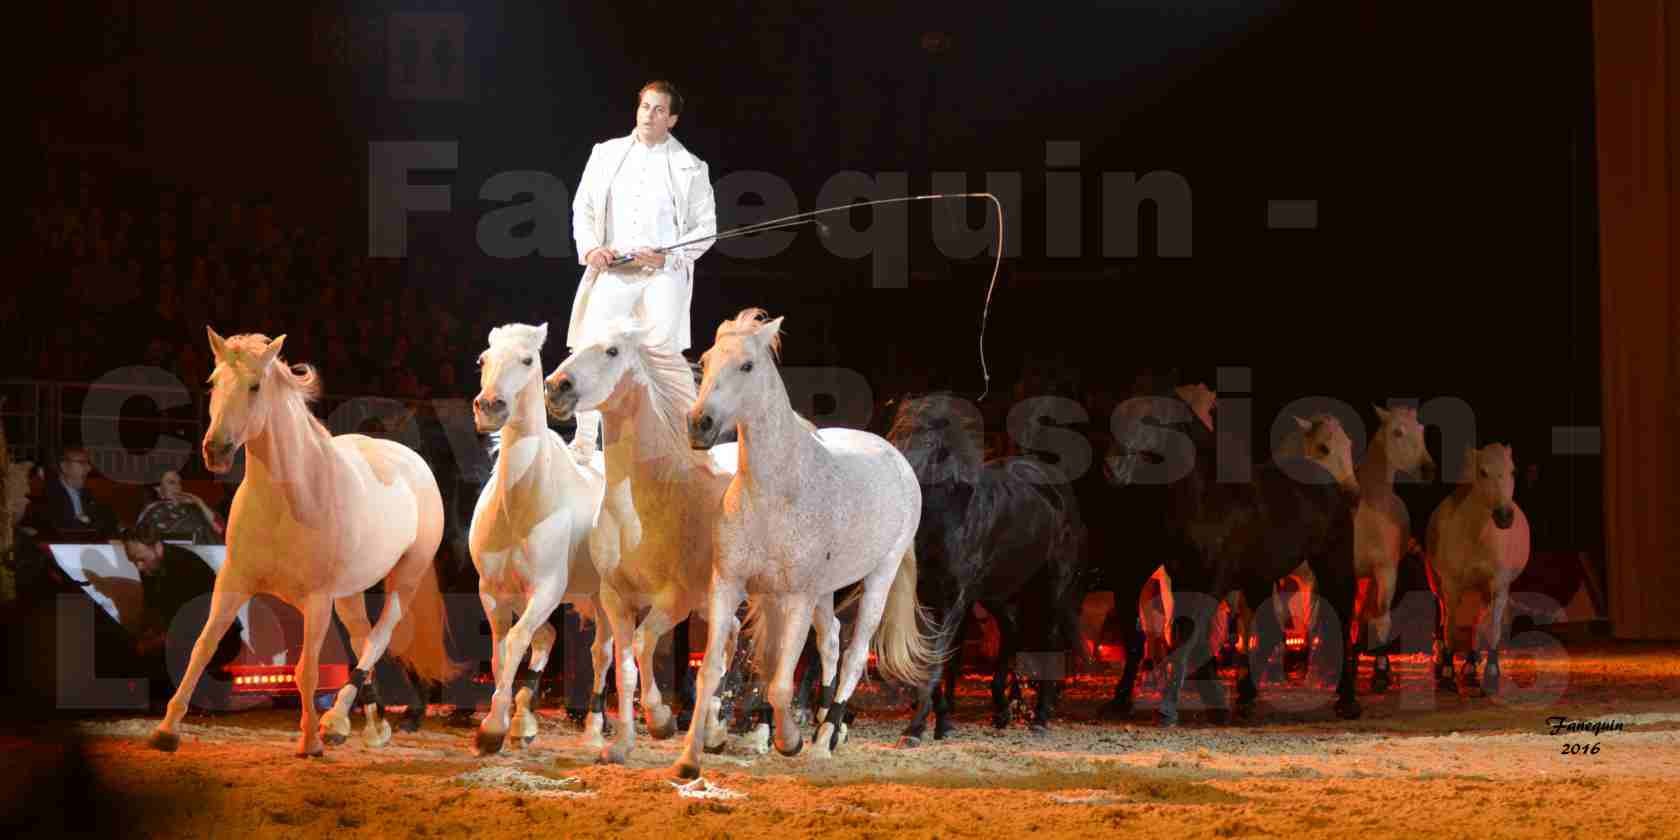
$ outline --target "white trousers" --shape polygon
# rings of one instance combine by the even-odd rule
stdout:
[[[602,338],[606,325],[615,319],[633,317],[652,327],[647,339],[648,343],[663,347],[670,352],[679,353],[687,347],[676,347],[680,324],[690,316],[684,307],[686,277],[672,272],[660,271],[648,273],[632,266],[599,273],[590,292],[584,317],[585,345]],[[599,411],[578,411],[576,417],[577,428],[572,444],[582,445],[592,451],[599,450],[601,415]]]

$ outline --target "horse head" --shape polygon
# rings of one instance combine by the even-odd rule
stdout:
[[[234,452],[248,441],[262,434],[274,406],[295,392],[307,400],[318,394],[318,379],[313,368],[301,364],[295,371],[279,357],[286,335],[271,339],[259,334],[238,335],[225,340],[207,325],[207,330],[216,365],[211,375],[210,422],[201,445],[202,454],[207,468],[216,473],[224,473],[231,469]]]
[[[502,428],[514,414],[514,404],[524,399],[527,388],[542,375],[540,351],[546,340],[547,323],[536,326],[515,323],[494,328],[489,332],[488,347],[478,358],[481,390],[472,402],[475,426],[480,433],[487,433]]]
[[[645,345],[651,326],[632,319],[616,319],[605,326],[600,340],[575,349],[545,381],[546,401],[550,415],[561,421],[570,420],[576,412],[596,410],[611,399],[634,366],[638,353]]]
[[[1414,473],[1426,481],[1434,481],[1437,467],[1426,446],[1423,425],[1419,422],[1416,407],[1402,406],[1391,409],[1373,406],[1380,423],[1377,438],[1385,449],[1388,462],[1393,469],[1407,473]]]
[[[1514,450],[1506,445],[1495,443],[1478,450],[1467,447],[1464,455],[1466,467],[1459,483],[1468,485],[1468,492],[1472,497],[1488,507],[1495,526],[1501,530],[1509,529],[1515,522],[1515,510],[1513,499],[1515,479]]]
[[[939,393],[903,400],[896,412],[886,437],[906,457],[923,486],[950,480],[972,485],[977,479],[984,454],[983,419],[977,407],[970,402],[950,394]]]
[[[706,449],[717,443],[725,430],[735,427],[745,416],[770,404],[774,394],[780,392],[785,399],[776,363],[779,352],[781,317],[765,321],[767,314],[763,309],[749,308],[719,325],[713,346],[701,356],[703,375],[697,398],[688,415],[690,445],[697,449]]]

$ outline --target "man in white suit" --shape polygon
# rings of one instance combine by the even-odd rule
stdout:
[[[654,253],[652,249],[716,234],[715,199],[706,163],[691,153],[669,132],[677,123],[683,106],[681,94],[670,82],[652,81],[639,90],[635,130],[630,135],[601,142],[593,147],[573,203],[573,227],[580,263],[587,266],[575,298],[566,343],[573,350],[597,340],[599,332],[611,319],[634,316],[653,327],[648,339],[676,353],[691,348],[690,321],[694,263],[711,245],[710,239],[664,253]],[[579,412],[572,448],[579,461],[586,461],[599,448],[600,412]],[[628,264],[613,265],[622,255],[633,258]]]

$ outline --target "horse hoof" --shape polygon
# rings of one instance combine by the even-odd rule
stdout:
[[[1157,725],[1161,728],[1175,728],[1179,726],[1179,717],[1176,712],[1157,712]]]
[[[1031,736],[1041,738],[1046,737],[1050,734],[1049,725],[1042,723],[1034,723],[1029,726],[1028,732]]]
[[[535,741],[536,737],[535,735],[531,735],[522,737],[523,746],[528,748]]]
[[[921,737],[906,734],[901,737],[896,746],[901,749],[914,749],[920,747],[922,743]]]
[[[992,720],[992,725],[994,729],[1007,729],[1011,722],[1009,717],[1005,716],[995,716]]]
[[[700,777],[700,766],[696,763],[684,760],[679,760],[674,767],[674,772],[677,778],[687,781],[696,779]]]
[[[1440,694],[1458,694],[1458,687],[1456,682],[1450,679],[1438,678],[1436,684],[1436,691]]]
[[[497,733],[480,728],[477,733],[475,746],[478,755],[482,757],[496,754],[501,751],[506,737],[506,733]]]
[[[1335,707],[1335,711],[1339,717],[1345,720],[1352,720],[1360,718],[1362,714],[1362,710],[1360,705],[1356,700],[1349,699],[1338,701]]]
[[[667,712],[664,717],[663,722],[650,721],[648,728],[650,737],[656,740],[665,740],[671,738],[677,730],[677,724],[674,716]]]
[[[784,747],[778,738],[775,745],[778,753],[786,757],[796,756],[802,752],[804,745],[804,741],[802,733],[798,730],[794,730],[793,735],[794,740],[792,746],[784,748]]]
[[[148,745],[158,751],[170,753],[177,751],[180,743],[179,734],[158,729],[148,738]]]
[[[1464,693],[1466,697],[1479,699],[1487,697],[1487,693],[1482,685],[1476,684],[1466,685]]]
[[[1230,710],[1221,708],[1212,708],[1207,710],[1207,718],[1210,723],[1216,725],[1225,725],[1229,724],[1231,717]]]
[[[321,732],[321,738],[327,745],[338,746],[342,745],[347,742],[349,736],[333,732]]]
[[[296,754],[298,758],[318,758],[324,756],[324,749],[319,743],[311,746],[301,746]]]
[[[1372,692],[1378,694],[1386,693],[1392,684],[1392,680],[1387,672],[1379,672],[1373,675],[1371,686]]]
[[[624,747],[615,742],[604,748],[596,759],[596,764],[610,764],[621,765],[625,763],[628,755],[628,747]]]
[[[703,751],[707,754],[716,755],[724,753],[726,745],[726,740],[721,740],[714,744],[710,743],[703,745]]]
[[[954,725],[944,722],[936,724],[933,736],[935,740],[943,740],[951,736],[954,731]]]

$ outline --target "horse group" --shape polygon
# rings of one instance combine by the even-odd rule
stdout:
[[[1126,404],[1096,494],[1032,457],[984,459],[977,409],[947,394],[905,401],[885,437],[848,428],[817,428],[794,411],[778,370],[781,319],[750,308],[719,326],[698,386],[683,356],[649,341],[646,326],[620,320],[543,376],[546,325],[511,324],[491,330],[472,410],[478,430],[497,438],[496,462],[474,512],[468,541],[493,639],[494,696],[474,742],[479,755],[527,745],[537,734],[537,681],[556,640],[548,618],[567,601],[594,620],[594,682],[582,738],[606,762],[625,762],[634,748],[636,690],[650,737],[672,738],[678,725],[652,674],[659,639],[691,614],[705,620],[707,641],[688,733],[674,771],[690,779],[727,738],[719,689],[741,638],[765,667],[775,749],[790,756],[805,748],[795,703],[795,669],[813,633],[822,686],[810,748],[821,757],[846,743],[849,703],[872,658],[880,676],[914,688],[916,703],[899,745],[918,747],[932,714],[935,739],[948,736],[963,619],[977,603],[998,620],[1005,644],[993,682],[994,724],[1007,725],[1008,661],[1026,645],[1083,659],[1078,616],[1089,570],[1105,571],[1126,611],[1152,578],[1170,582],[1172,643],[1160,719],[1173,725],[1187,677],[1215,711],[1226,708],[1206,644],[1215,608],[1231,593],[1241,596],[1250,655],[1238,663],[1238,711],[1251,710],[1257,694],[1249,663],[1262,663],[1281,640],[1277,615],[1261,607],[1281,577],[1310,575],[1316,593],[1339,620],[1342,658],[1336,712],[1357,717],[1355,653],[1387,640],[1395,570],[1410,535],[1409,515],[1392,490],[1395,472],[1433,469],[1414,410],[1379,410],[1380,432],[1357,467],[1341,424],[1326,414],[1302,421],[1293,443],[1243,481],[1226,479],[1215,465],[1210,391],[1188,387]],[[227,560],[217,579],[209,618],[151,745],[173,751],[189,697],[234,614],[254,593],[271,593],[300,609],[305,632],[295,680],[303,699],[299,755],[315,755],[350,736],[350,710],[362,698],[370,747],[391,738],[370,670],[389,651],[425,680],[449,680],[464,667],[448,657],[441,599],[431,562],[442,537],[444,511],[428,466],[405,446],[356,434],[331,436],[307,408],[320,389],[314,369],[279,358],[285,338],[208,332],[216,363],[203,456],[211,471],[226,471],[243,445],[248,465],[229,518]],[[1430,582],[1443,601],[1438,675],[1449,686],[1461,595],[1480,595],[1494,626],[1466,643],[1466,686],[1477,688],[1476,657],[1488,654],[1481,682],[1495,691],[1507,589],[1527,558],[1527,522],[1511,500],[1512,453],[1497,445],[1469,453],[1460,488],[1430,519]],[[330,710],[315,715],[318,653],[333,610],[348,629],[359,658]],[[578,463],[547,421],[600,411],[604,446],[590,463]],[[1145,641],[1142,628],[1125,621],[1126,669],[1104,714],[1128,716]],[[1062,669],[1037,668],[1033,729],[1049,726]],[[605,681],[609,660],[617,678],[618,725],[605,741]],[[387,598],[376,623],[368,621],[362,592],[383,579]]]

